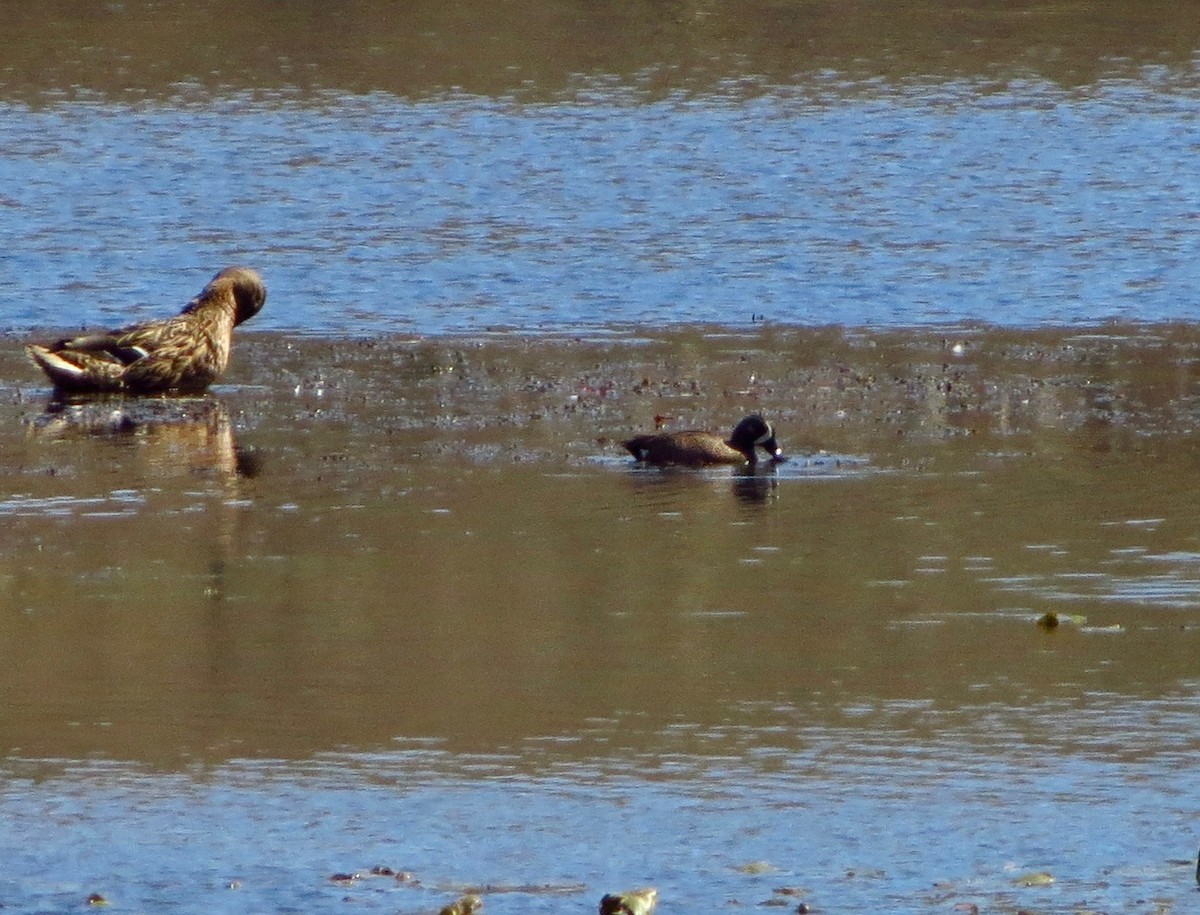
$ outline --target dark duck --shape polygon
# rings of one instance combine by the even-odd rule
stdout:
[[[688,430],[637,436],[622,444],[639,462],[659,466],[674,465],[692,467],[715,465],[755,465],[757,461],[757,449],[762,448],[775,463],[784,460],[781,449],[777,443],[773,426],[760,415],[755,414],[746,417],[739,422],[728,439],[724,439],[718,434],[700,430]]]

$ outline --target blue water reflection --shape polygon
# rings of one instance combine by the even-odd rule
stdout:
[[[175,106],[66,103],[36,110],[6,103],[0,122],[0,219],[6,250],[0,326],[11,328],[105,323],[162,314],[187,300],[220,265],[243,260],[263,269],[272,297],[256,328],[320,333],[457,332],[497,326],[525,330],[635,323],[919,325],[978,320],[1025,326],[1121,319],[1155,321],[1189,318],[1200,269],[1193,255],[1200,241],[1200,99],[1135,82],[1113,82],[1083,94],[1031,81],[991,92],[969,83],[891,89],[831,85],[829,92],[782,90],[757,98],[680,98],[644,103],[618,90],[596,90],[584,100],[542,105],[460,96],[416,103],[386,95],[330,97],[320,104],[250,96]]]
[[[118,767],[82,766],[72,775],[35,779],[39,766],[9,763],[7,774],[17,789],[0,793],[0,808],[21,842],[0,840],[9,868],[0,878],[0,890],[22,913],[78,909],[93,891],[126,910],[243,912],[328,910],[352,901],[357,912],[435,911],[467,887],[485,887],[486,912],[590,912],[603,891],[653,877],[667,912],[734,909],[805,900],[817,910],[858,912],[1001,911],[1145,911],[1145,899],[1183,899],[1190,876],[1190,842],[1180,824],[1197,801],[1194,778],[1164,785],[1134,763],[1030,754],[1012,763],[918,745],[897,748],[882,740],[845,746],[837,735],[814,735],[812,754],[774,775],[733,763],[691,761],[684,779],[669,773],[650,781],[609,772],[513,778],[500,761],[482,759],[475,779],[440,775],[437,751],[318,759],[307,766],[245,761],[191,778],[140,773]],[[1052,884],[1025,888],[1021,875],[1049,872]],[[50,847],[63,852],[54,870],[36,850]],[[369,873],[380,865],[412,876],[399,880]],[[358,875],[353,881],[330,880],[332,874]]]

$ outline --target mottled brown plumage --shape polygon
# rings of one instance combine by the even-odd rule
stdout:
[[[782,460],[782,452],[776,441],[773,427],[760,416],[756,414],[744,418],[735,428],[729,439],[725,440],[715,433],[698,430],[688,430],[639,436],[624,442],[624,447],[641,462],[656,465],[678,465],[694,467],[725,464],[736,465],[756,463],[756,448],[761,447],[776,461]]]
[[[57,391],[68,393],[103,393],[148,394],[201,392],[222,375],[229,361],[232,328],[258,313],[266,299],[266,289],[257,271],[244,267],[231,267],[221,271],[172,319],[142,323],[119,330],[65,339],[48,346],[31,344],[25,347],[30,357],[46,373]]]

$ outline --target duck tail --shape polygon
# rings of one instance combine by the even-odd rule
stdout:
[[[56,389],[66,391],[81,391],[114,392],[121,390],[120,365],[74,353],[76,361],[64,357],[61,353],[40,345],[28,344],[26,351],[31,360],[42,369]]]

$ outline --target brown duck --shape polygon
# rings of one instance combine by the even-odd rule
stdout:
[[[48,346],[30,344],[25,348],[33,361],[45,372],[57,391],[65,393],[118,393],[139,395],[170,393],[192,394],[201,392],[222,375],[229,361],[232,329],[259,312],[265,303],[266,289],[258,272],[246,267],[230,267],[221,271],[172,319],[141,323],[119,330],[64,339]]]
[[[736,465],[757,463],[756,448],[763,448],[774,462],[783,461],[782,450],[777,444],[774,429],[761,415],[755,414],[745,417],[737,425],[727,441],[711,431],[691,430],[638,436],[623,443],[624,447],[639,461],[657,466],[676,465],[694,467],[725,464]]]

